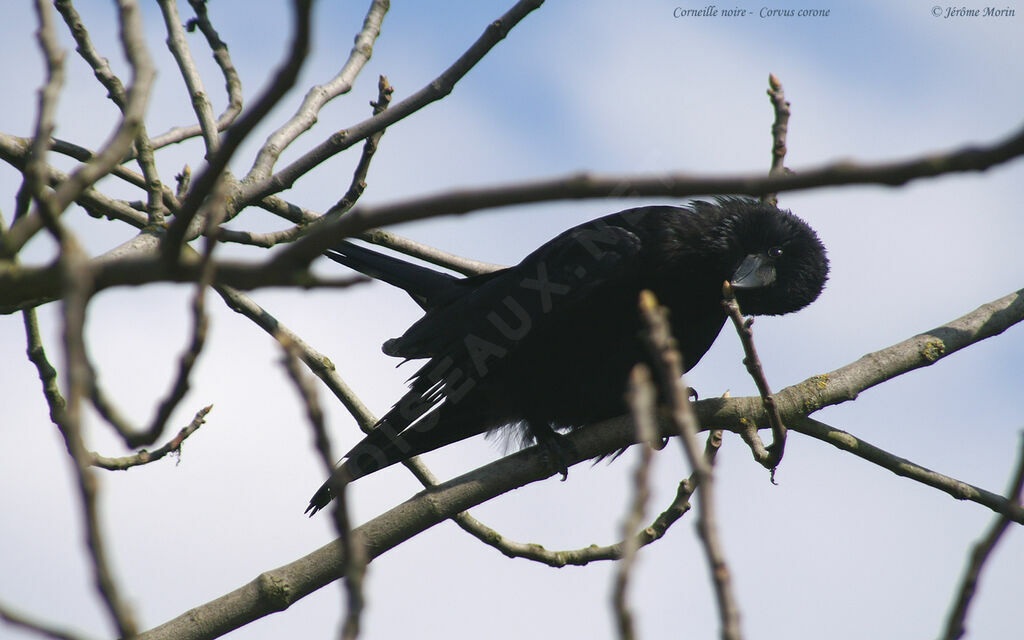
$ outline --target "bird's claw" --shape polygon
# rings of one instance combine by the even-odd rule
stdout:
[[[561,481],[566,481],[568,476],[568,468],[576,456],[575,447],[561,434],[549,428],[545,429],[540,429],[535,435],[538,443],[549,462],[561,476]]]

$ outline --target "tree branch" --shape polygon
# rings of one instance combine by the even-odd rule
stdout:
[[[218,151],[211,155],[204,170],[193,180],[191,188],[174,220],[168,228],[162,247],[163,258],[170,263],[178,262],[182,245],[190,234],[189,228],[205,198],[213,192],[216,183],[220,181],[228,163],[241,144],[255,127],[294,84],[308,52],[310,41],[312,0],[295,0],[293,39],[288,48],[289,54],[274,75],[270,84],[253,104],[227,132]]]
[[[706,559],[717,602],[723,640],[740,640],[742,635],[739,623],[739,606],[732,588],[730,573],[718,529],[715,499],[715,484],[711,464],[698,452],[697,437],[699,425],[688,395],[689,391],[683,380],[682,358],[675,344],[668,321],[668,310],[659,305],[653,293],[645,290],[640,293],[639,310],[645,325],[644,339],[652,359],[658,387],[662,400],[669,408],[668,416],[674,432],[679,434],[683,449],[697,482],[699,505],[696,526]]]
[[[1024,289],[987,304],[974,311],[943,326],[868,356],[854,363],[781,390],[776,395],[783,418],[797,430],[801,422],[795,418],[848,399],[857,392],[918,367],[929,365],[951,352],[997,334],[1024,319]],[[367,558],[372,559],[443,520],[519,486],[549,477],[554,474],[543,452],[533,446],[425,491],[354,530],[367,541]],[[154,639],[195,640],[213,638],[270,613],[285,609],[292,603],[341,576],[345,562],[333,541],[303,558],[259,576],[255,581],[142,634],[139,638]],[[574,463],[622,449],[635,441],[635,429],[629,419],[618,417],[565,435],[576,455],[567,462]],[[743,418],[764,420],[760,397],[710,398],[692,404],[703,427],[735,429]],[[923,362],[906,354],[919,352],[922,341],[934,340],[935,335],[946,336],[946,352],[929,349]],[[1009,505],[985,504],[1024,524],[1024,510],[1018,505]],[[661,425],[663,437],[676,434],[674,426]],[[889,364],[882,373],[872,363],[880,360]],[[976,495],[969,492],[961,497],[983,504]]]
[[[345,64],[335,77],[328,83],[314,86],[308,91],[299,108],[292,118],[269,136],[259,153],[246,179],[251,180],[264,179],[269,176],[281,153],[302,134],[314,125],[322,108],[331,100],[350,91],[356,78],[372,55],[374,44],[380,33],[382,21],[390,6],[390,0],[372,0],[360,31],[356,34],[354,45]]]
[[[489,25],[481,36],[459,59],[428,85],[385,111],[350,128],[338,132],[291,164],[272,176],[243,186],[237,197],[242,204],[249,204],[289,188],[302,176],[329,158],[448,95],[463,77],[528,14],[543,4],[543,0],[520,0],[507,12]]]
[[[366,566],[362,540],[354,535],[351,529],[347,496],[347,484],[333,476],[335,461],[315,386],[298,364],[302,353],[284,336],[276,336],[284,351],[284,365],[300,396],[306,409],[307,416],[314,433],[314,442],[327,476],[331,478],[332,493],[335,499],[331,511],[336,531],[341,542],[342,553],[346,560],[344,590],[346,597],[346,613],[341,635],[344,640],[353,640],[358,636],[362,611],[364,607],[363,582]]]
[[[744,319],[729,282],[725,281],[723,285],[723,305],[735,328],[742,344],[745,356],[743,362],[749,374],[753,379],[758,390],[773,434],[773,443],[766,448],[762,443],[755,428],[747,430],[742,435],[753,451],[755,460],[771,472],[773,483],[775,471],[784,454],[786,439],[786,428],[782,421],[754,343],[752,330],[753,318]]]
[[[965,624],[967,613],[978,584],[983,567],[1011,523],[1010,519],[1004,514],[995,519],[986,535],[975,544],[963,577],[954,608],[950,612],[944,636],[944,640],[958,640],[966,633]],[[1024,435],[1022,435],[1022,445],[1018,457],[1017,467],[1006,494],[1007,499],[1018,504],[1024,499]]]
[[[772,161],[768,175],[784,175],[787,171],[784,162],[787,151],[788,122],[791,114],[789,101],[786,100],[781,82],[774,74],[769,74],[769,87],[767,93],[772,103],[775,118],[771,129],[773,141],[772,150]],[[763,201],[777,206],[777,193],[766,193],[761,196]]]
[[[710,194],[744,194],[759,196],[765,193],[862,184],[901,185],[915,179],[933,177],[949,173],[985,170],[1024,154],[1024,128],[1004,140],[988,147],[971,146],[944,153],[933,153],[905,161],[861,165],[849,162],[836,163],[794,174],[767,176],[760,174],[730,177],[702,177],[688,174],[597,176],[586,173],[516,184],[450,191],[383,205],[355,207],[344,218],[313,233],[283,249],[275,258],[278,263],[308,262],[344,238],[369,229],[445,215],[462,214],[480,209],[556,200],[634,197],[689,197]],[[395,105],[382,115],[398,110]]]
[[[224,77],[229,104],[216,120],[216,128],[219,133],[228,127],[242,110],[242,88],[240,79],[230,57],[227,46],[221,39],[209,19],[205,0],[188,0],[197,16],[186,23],[186,31],[193,31],[197,26],[207,41],[213,53],[214,58]],[[202,130],[199,124],[187,126],[175,127],[165,133],[151,139],[151,148],[158,149],[200,135]]]
[[[177,10],[177,0],[158,0],[166,27],[168,48],[174,58],[187,89],[195,113],[199,123],[207,153],[207,159],[218,150],[220,145],[219,134],[211,103],[203,86],[202,79],[192,57],[185,35],[185,31]]]
[[[96,453],[91,453],[91,465],[108,470],[122,470],[151,463],[161,459],[171,453],[180,453],[182,445],[187,438],[198,430],[205,422],[205,417],[214,406],[210,405],[198,411],[190,424],[180,430],[177,435],[162,446],[151,452],[143,450],[129,456],[112,458],[103,456]]]

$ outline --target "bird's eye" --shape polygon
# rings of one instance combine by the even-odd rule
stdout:
[[[778,246],[774,246],[768,249],[767,254],[770,258],[776,259],[780,258],[783,254],[783,249]]]

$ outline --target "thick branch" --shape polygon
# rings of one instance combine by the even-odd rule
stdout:
[[[534,446],[421,493],[354,530],[367,541],[367,556],[370,560],[445,519],[507,491],[553,475],[549,463],[542,452]],[[333,542],[303,558],[262,575],[253,582],[141,635],[147,639],[195,640],[216,637],[267,614],[287,608],[292,603],[342,575],[345,560]],[[953,322],[872,355],[892,353],[884,379],[871,368],[872,356],[832,372],[787,388],[775,395],[785,420],[849,399],[849,395],[933,361],[900,360],[895,354],[916,349],[922,337],[956,330],[958,339],[947,339],[948,353],[1001,332],[1024,319],[1024,290],[989,303]],[[635,430],[630,419],[616,418],[566,435],[575,454],[568,462],[573,463],[616,451],[635,442]],[[703,428],[718,427],[732,429],[750,416],[764,415],[760,397],[707,399],[693,404]],[[1012,512],[1016,522],[1024,522],[1019,505],[1010,505],[1000,513]],[[830,375],[846,381],[843,387],[830,386]],[[674,426],[662,425],[662,435],[675,435]],[[974,495],[962,495],[967,499],[978,501]],[[801,398],[809,399],[805,410]]]

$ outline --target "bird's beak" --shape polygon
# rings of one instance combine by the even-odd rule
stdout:
[[[772,284],[776,277],[776,271],[772,260],[764,253],[747,255],[734,273],[730,283],[733,288],[740,289],[750,289],[763,287]]]

